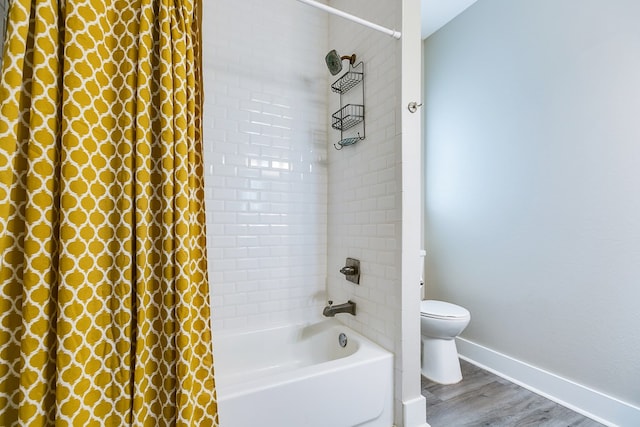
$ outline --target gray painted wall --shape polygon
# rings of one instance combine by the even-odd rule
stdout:
[[[8,6],[8,0],[0,0],[0,66],[2,63],[2,57],[4,41],[6,25],[6,17]]]
[[[426,196],[427,296],[464,305],[472,312],[472,321],[462,337],[635,405],[640,405],[640,30],[640,3],[636,0],[481,0],[425,41]]]

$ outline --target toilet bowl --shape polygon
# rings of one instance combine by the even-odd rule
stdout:
[[[443,384],[454,384],[460,381],[462,377],[455,339],[466,327],[470,320],[470,312],[466,309],[457,305],[437,300],[422,300],[421,305],[421,328],[422,348],[421,371],[425,377],[435,382]]]

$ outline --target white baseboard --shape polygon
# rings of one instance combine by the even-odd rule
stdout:
[[[458,337],[456,341],[460,358],[489,371],[527,389],[607,426],[614,427],[625,427],[640,426],[640,408],[579,384],[490,349],[468,340]]]
[[[426,419],[426,400],[424,396],[420,395],[414,399],[407,401],[403,401],[403,421],[405,427],[430,427],[425,421]]]

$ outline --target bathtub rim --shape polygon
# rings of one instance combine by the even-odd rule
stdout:
[[[331,372],[337,372],[361,365],[390,359],[393,367],[394,354],[388,350],[336,319],[327,319],[319,318],[311,321],[271,325],[261,329],[253,329],[241,328],[218,332],[218,339],[232,336],[257,334],[282,329],[301,330],[305,328],[317,326],[324,331],[336,328],[342,328],[346,330],[347,335],[350,340],[356,340],[358,347],[354,353],[343,357],[282,372],[275,373],[232,384],[225,384],[221,390],[216,382],[217,400],[222,401],[235,398],[250,393],[263,391],[278,385],[291,383],[318,376]],[[215,366],[215,335],[214,337],[214,370]]]

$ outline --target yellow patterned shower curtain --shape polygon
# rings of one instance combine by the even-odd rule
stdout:
[[[206,258],[201,126],[200,0],[11,0],[0,87],[0,425],[137,426],[217,426]]]

